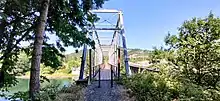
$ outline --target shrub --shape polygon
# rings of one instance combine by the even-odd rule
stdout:
[[[142,101],[170,101],[176,97],[177,96],[176,93],[175,89],[171,89],[165,80],[167,80],[159,77],[153,73],[147,73],[145,74],[137,74],[128,79],[125,79],[123,83],[127,88],[131,89],[132,93],[136,96],[137,100]]]
[[[83,89],[83,87],[75,85],[73,85],[66,87],[62,87],[60,90],[60,85],[56,85],[57,84],[53,85],[48,85],[40,89],[40,91],[36,96],[36,101],[76,101],[83,100],[83,92],[84,94],[82,87]],[[24,92],[18,92],[13,95],[9,96],[8,99],[10,100],[17,101],[19,99],[23,101],[30,101],[28,93],[28,91]]]
[[[181,80],[181,81],[170,78],[160,74],[161,73],[153,73],[147,72],[143,74],[136,74],[128,78],[123,79],[122,84],[124,84],[124,86],[132,91],[131,94],[132,97],[134,95],[138,101],[171,101],[177,99],[175,100],[184,101],[220,101],[220,93],[218,90],[212,89],[207,89],[203,87],[192,83],[185,80]]]
[[[72,85],[68,87],[63,87],[59,92],[59,97],[58,95],[55,101],[78,101],[81,100],[79,101],[83,100],[84,96],[83,98],[84,93],[83,95],[84,91],[83,93],[83,87],[82,86]]]

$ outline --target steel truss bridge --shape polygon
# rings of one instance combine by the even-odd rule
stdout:
[[[103,80],[112,80],[111,84],[113,85],[113,79],[118,78],[119,80],[122,67],[120,63],[124,62],[123,63],[125,68],[124,67],[127,76],[131,75],[131,72],[128,60],[128,53],[126,43],[125,31],[122,11],[105,9],[101,9],[103,10],[91,10],[90,12],[91,14],[95,14],[99,17],[99,21],[95,23],[92,23],[90,27],[89,25],[87,28],[89,32],[88,31],[87,37],[92,38],[95,43],[95,48],[93,49],[90,47],[86,45],[83,46],[83,51],[80,70],[79,81],[84,79],[86,78],[90,81],[93,79],[99,80],[99,87],[100,85],[100,81]]]

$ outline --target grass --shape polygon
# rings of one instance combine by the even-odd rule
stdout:
[[[84,101],[84,96],[85,90],[84,92],[84,87],[76,85],[72,85],[68,87],[63,87],[58,93],[58,95],[55,100],[56,101]]]

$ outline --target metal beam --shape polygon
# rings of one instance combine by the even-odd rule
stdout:
[[[80,73],[79,80],[82,80],[83,79],[84,71],[86,60],[87,47],[88,46],[84,45],[83,52],[81,59],[81,64]]]
[[[121,28],[119,26],[120,20],[120,16],[119,16],[117,21],[116,28]],[[113,40],[114,38],[117,32],[118,31],[114,31],[114,32],[111,44],[112,46]]]
[[[128,59],[128,55],[126,43],[125,32],[124,27],[123,16],[122,12],[120,12],[119,17],[120,21],[120,25],[119,25],[121,29],[122,27],[121,33],[122,37],[122,41],[124,50],[124,57],[125,61],[124,59],[126,71],[126,75],[129,76],[131,75],[131,72],[130,67],[128,62],[129,60]]]
[[[95,23],[93,24],[98,27],[104,26],[115,27],[116,25],[109,24],[103,23],[105,24]]]
[[[97,10],[90,10],[91,13],[119,13],[120,11],[112,9],[101,9]]]
[[[113,81],[113,77],[112,73],[115,71],[117,72],[116,74],[119,78],[120,76],[120,49],[118,49],[118,47],[120,48],[120,40],[122,40],[122,44],[124,52],[124,61],[126,69],[126,73],[128,76],[132,74],[131,73],[130,67],[128,61],[129,61],[126,42],[124,25],[123,20],[123,15],[121,11],[115,10],[109,10],[103,9],[101,10],[92,10],[89,12],[94,14],[103,13],[113,13],[118,16],[117,17],[113,24],[110,21],[109,23],[115,26],[101,26],[104,25],[100,23],[100,25],[98,24],[92,24],[92,27],[89,27],[88,30],[94,32],[93,37],[95,41],[96,45],[96,49],[97,49],[95,54],[99,56],[98,58],[99,58],[98,62],[101,63],[103,63],[103,61],[99,60],[104,58],[100,56],[106,56],[103,54],[107,52],[104,51],[108,51],[109,52],[108,56],[109,56],[109,64],[111,64],[111,78]],[[107,31],[111,31],[111,35],[112,34],[114,35],[110,37],[113,38],[109,41],[111,41],[109,46],[102,46],[103,42],[105,42],[107,38],[99,37],[103,35],[99,34],[102,32],[107,32]],[[100,79],[100,67],[99,69],[99,81]],[[114,68],[114,70],[112,66],[116,66]],[[100,80],[99,82],[99,88],[100,86]],[[116,67],[118,67],[119,68],[115,68]],[[117,19],[117,23],[116,21]],[[108,34],[110,33],[106,33]]]
[[[100,54],[104,55],[103,54],[102,50],[101,45],[98,34],[96,30],[93,30],[93,31],[95,34],[96,38],[98,41],[98,43],[102,53]],[[93,23],[93,28],[95,28],[95,25]],[[102,55],[102,57],[103,57],[103,56]],[[102,62],[103,64],[103,61]]]
[[[112,39],[112,37],[104,36],[106,37],[98,37],[101,39]]]
[[[127,50],[126,41],[124,33],[124,31],[122,31],[122,38],[124,51],[124,60],[125,58],[124,63],[125,61],[126,74],[127,76],[131,75],[131,72],[130,67],[128,61],[128,54]]]
[[[114,30],[112,31],[122,30],[119,28],[89,28],[90,31],[101,30]]]

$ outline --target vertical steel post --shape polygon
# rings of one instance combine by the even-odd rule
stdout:
[[[111,64],[111,87],[113,87],[113,66]]]
[[[122,31],[122,37],[123,43],[124,53],[124,57],[125,61],[124,59],[125,64],[126,74],[127,76],[131,75],[130,67],[128,63],[128,54],[126,45],[126,41],[124,33],[124,31]]]
[[[130,67],[128,61],[128,55],[126,43],[125,33],[123,19],[123,15],[121,11],[119,14],[119,15],[121,30],[121,32],[120,32],[122,36],[122,40],[124,51],[124,57],[125,61],[124,59],[125,64],[126,74],[128,76],[132,75],[131,74],[131,72]]]
[[[92,53],[91,55],[92,51],[93,50],[89,49],[89,78],[91,82],[92,76],[92,55],[91,57]]]
[[[120,46],[118,49],[118,81],[120,78]]]
[[[85,65],[86,59],[86,57],[87,53],[86,55],[87,51],[87,47],[88,46],[84,45],[83,52],[81,59],[81,63],[80,74],[79,79],[82,80],[83,78]]]
[[[100,82],[101,80],[101,76],[100,78],[101,74],[100,76],[101,69],[99,65],[99,69],[98,78],[99,78],[98,83],[98,88],[102,87],[101,86]]]

